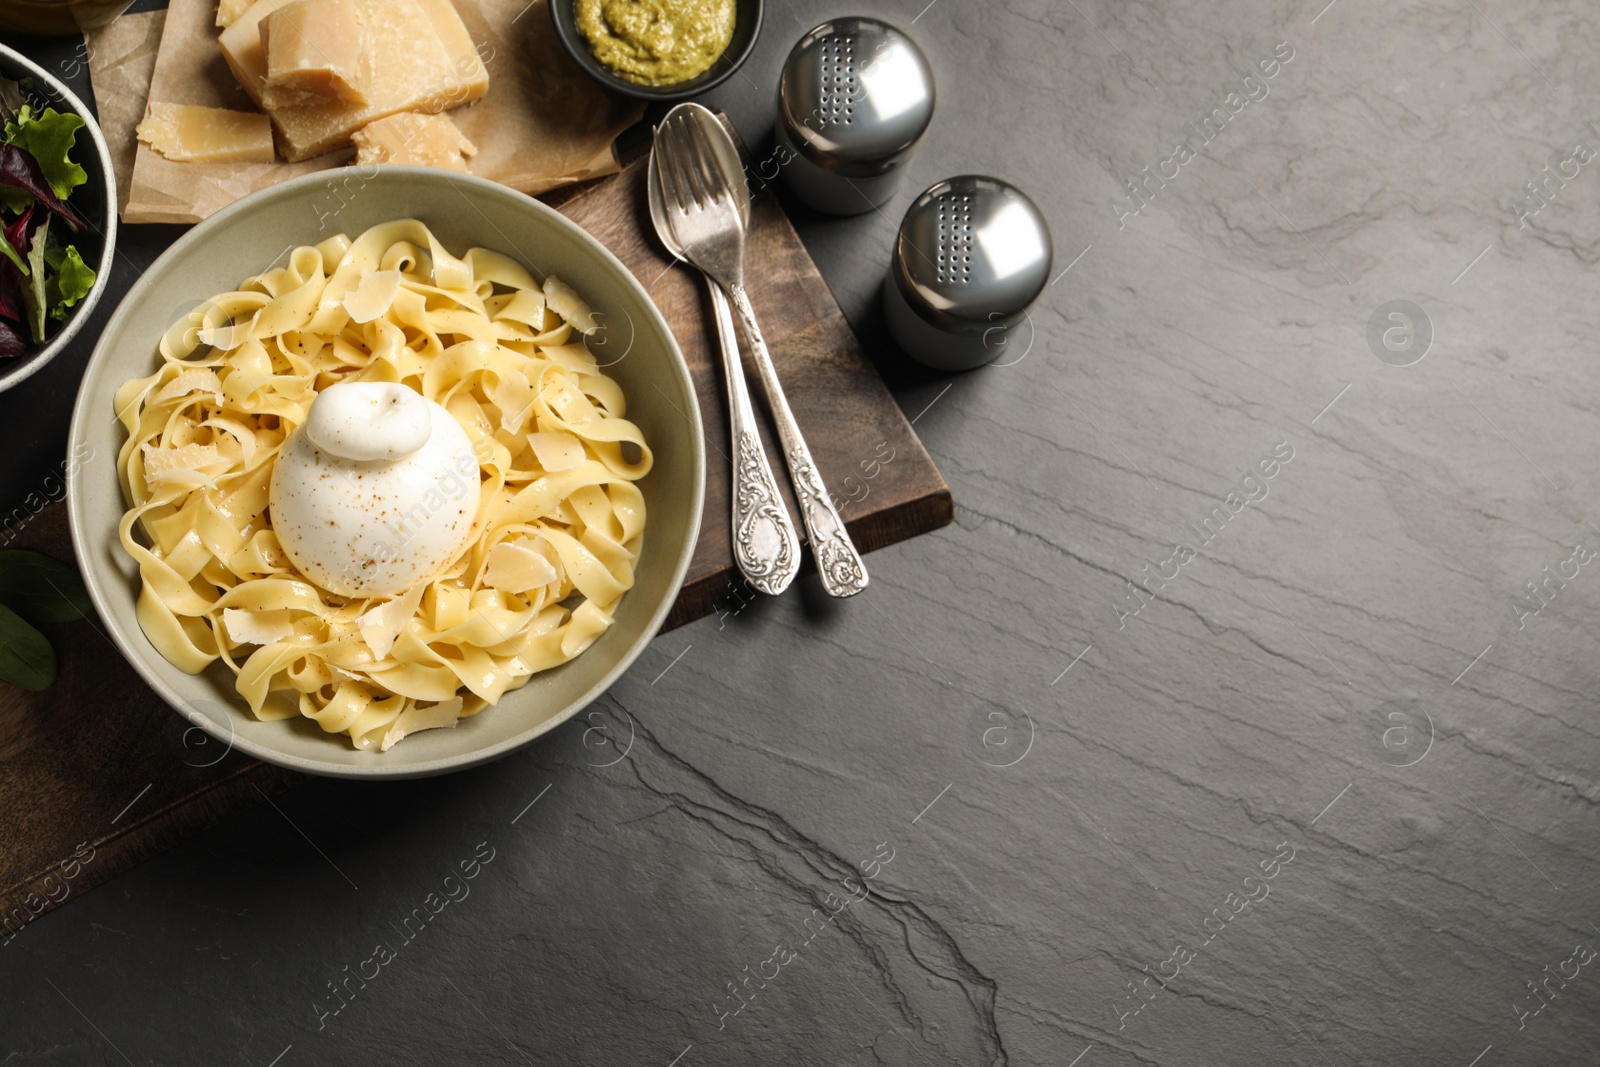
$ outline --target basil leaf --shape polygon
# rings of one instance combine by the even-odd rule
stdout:
[[[55,680],[57,675],[57,663],[54,650],[45,636],[9,608],[0,604],[0,679],[32,691],[47,689]]]
[[[0,604],[7,606],[32,623],[63,622],[93,617],[92,605],[78,571],[69,565],[32,550],[17,549],[0,551]]]

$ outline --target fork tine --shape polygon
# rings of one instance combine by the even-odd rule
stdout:
[[[676,167],[676,155],[670,129],[667,123],[663,122],[656,130],[656,139],[655,150],[658,156],[658,175],[665,205],[670,215],[682,210],[685,195]]]
[[[678,211],[668,187],[661,160],[658,159],[656,167],[647,176],[647,181],[651,181],[653,190],[665,213],[664,224],[681,248],[683,242],[677,239],[674,223],[674,215]],[[675,261],[688,262],[684,252],[670,248],[667,249]]]
[[[706,201],[686,158],[689,154],[680,119],[664,123],[666,134],[663,147],[666,170],[671,176],[680,210],[687,211],[691,203],[702,208]]]
[[[686,181],[692,190],[697,205],[703,208],[712,203],[714,186],[706,181],[698,163],[696,148],[693,139],[693,132],[696,125],[688,115],[680,115],[675,125],[674,154],[678,160]]]
[[[708,136],[699,121],[694,121],[685,116],[684,121],[690,129],[689,135],[691,152],[707,191],[707,200],[713,203],[722,199],[727,195],[728,176],[724,173],[719,160],[712,148]]]

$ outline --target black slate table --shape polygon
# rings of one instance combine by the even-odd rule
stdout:
[[[9,1064],[967,1064],[1436,1064],[1453,1067],[1594,1062],[1600,1037],[1596,681],[1600,375],[1592,355],[1600,242],[1597,13],[1574,0],[1393,6],[1368,0],[1150,5],[1098,0],[917,0],[878,11],[913,32],[937,68],[940,110],[905,191],[880,213],[843,221],[794,212],[805,240],[955,490],[957,525],[871,556],[873,587],[855,602],[829,603],[814,588],[667,634],[591,712],[516,757],[449,778],[384,785],[318,781],[216,829],[42,917],[0,951],[0,1061]],[[1032,192],[1053,224],[1058,274],[1006,364],[947,379],[916,374],[885,340],[874,299],[895,222],[918,187],[972,170],[1000,174]],[[71,354],[0,402],[8,448],[0,504],[24,499],[62,457],[67,410],[92,330]],[[766,137],[777,70],[790,43],[837,4],[776,2],[745,72],[712,95],[754,145]],[[129,228],[117,291],[177,230]],[[27,45],[46,60],[71,56],[60,42]]]

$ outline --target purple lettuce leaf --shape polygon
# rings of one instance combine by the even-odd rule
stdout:
[[[63,218],[74,230],[83,231],[88,225],[78,214],[55,195],[38,162],[29,152],[15,145],[0,143],[0,184],[24,190],[33,196],[36,201]]]
[[[29,347],[23,335],[9,322],[4,319],[0,319],[0,359],[7,359],[22,356],[28,351]]]
[[[13,250],[17,252],[19,257],[25,259],[30,244],[29,232],[35,205],[29,205],[27,209],[15,220],[0,229],[0,234]]]
[[[15,266],[6,261],[0,263],[0,323],[7,319],[19,324],[23,319],[22,307],[24,300],[22,295],[24,282]]]
[[[35,205],[30,204],[16,220],[0,229],[0,260],[9,261],[6,265],[12,267],[21,274],[26,274],[27,269],[26,260],[29,244],[29,236],[28,232]]]
[[[27,282],[23,275],[30,243],[28,231],[35,207],[31,204],[20,217],[0,229],[0,266],[0,318],[8,318],[16,322],[23,322],[25,301],[24,292]]]

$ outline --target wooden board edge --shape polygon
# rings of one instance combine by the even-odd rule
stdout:
[[[4,947],[36,919],[73,899],[81,892],[99,885],[145,861],[258,805],[263,798],[283,793],[308,779],[305,774],[251,760],[223,778],[186,793],[117,830],[83,844],[91,849],[91,859],[79,862],[76,876],[62,877],[66,859],[29,874],[0,890],[0,947]],[[45,884],[53,878],[68,889],[66,895],[51,899],[58,891]],[[26,919],[14,929],[10,917],[20,910]],[[45,906],[35,911],[26,903],[30,895]]]
[[[954,520],[954,501],[948,486],[943,487],[915,498],[904,501],[889,509],[846,521],[846,528],[860,551],[866,554],[950,525]],[[732,579],[720,573],[686,581],[660,631],[664,633],[713,613]],[[801,578],[815,573],[815,563],[808,553],[800,573]]]

